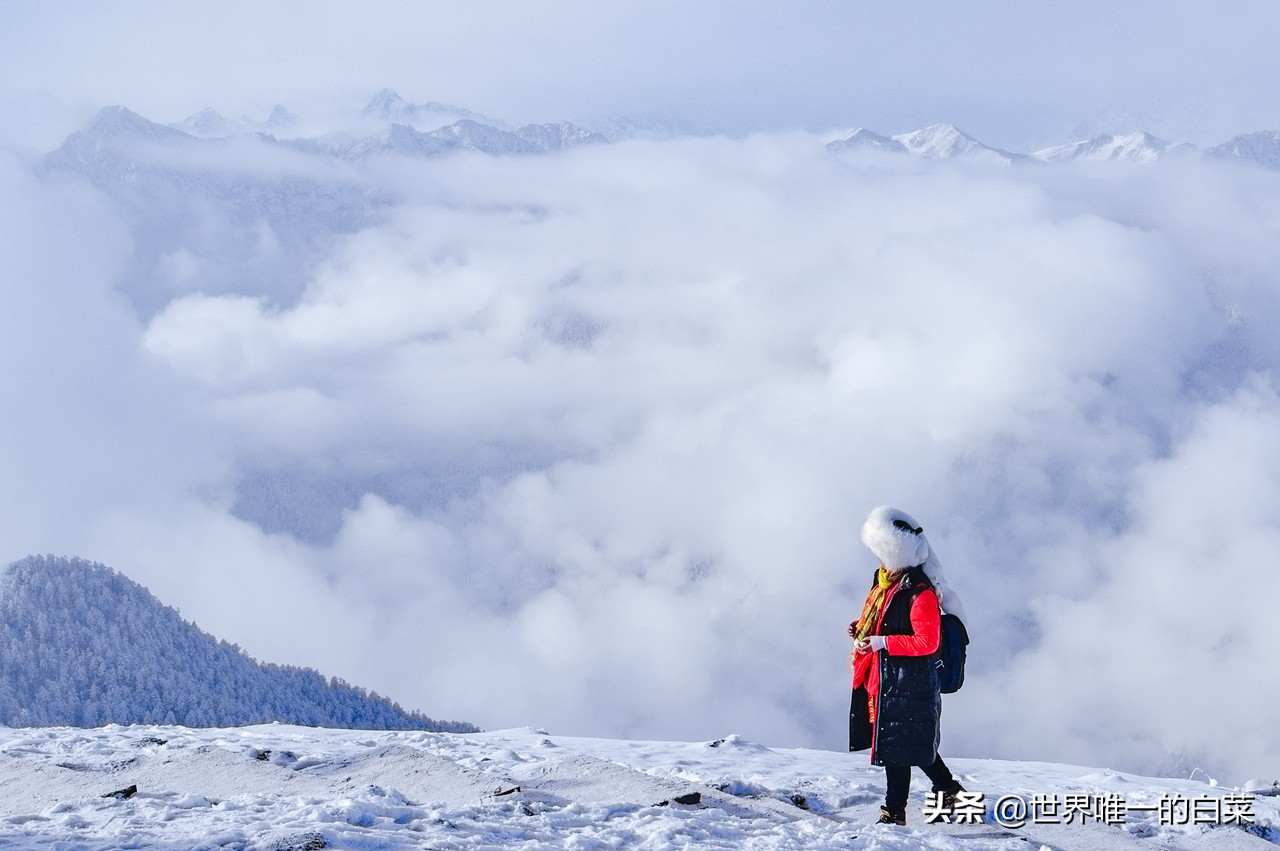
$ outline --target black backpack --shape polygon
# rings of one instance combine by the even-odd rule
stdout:
[[[954,693],[960,689],[964,681],[964,669],[966,657],[966,648],[969,643],[969,638],[964,624],[956,615],[943,613],[941,617],[941,630],[938,657],[936,663],[941,693]]]

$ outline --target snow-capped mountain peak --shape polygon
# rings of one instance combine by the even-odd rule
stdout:
[[[1241,160],[1251,162],[1270,169],[1280,170],[1280,130],[1268,130],[1239,135],[1207,151],[1207,156],[1221,160]]]
[[[405,156],[430,156],[454,150],[467,150],[499,155],[547,153],[581,145],[607,143],[607,139],[601,135],[569,123],[525,126],[516,131],[508,131],[469,119],[462,120],[424,133],[407,124],[393,123],[383,131],[359,141],[346,152],[347,158],[354,160],[377,154],[393,154]]]
[[[900,142],[895,139],[878,134],[865,128],[857,128],[845,137],[829,143],[828,148],[835,150],[847,150],[866,149],[886,151],[897,153],[907,153],[908,149]]]
[[[374,94],[362,111],[364,114],[379,117],[387,117],[398,114],[409,108],[410,104],[394,90],[389,88],[383,88]]]
[[[202,136],[214,136],[227,135],[234,130],[231,123],[217,111],[211,108],[207,108],[179,122],[176,128],[193,135]]]
[[[277,132],[290,130],[299,123],[298,117],[282,105],[276,105],[265,121],[258,121],[244,115],[238,120],[228,119],[213,108],[206,108],[169,127],[200,138],[210,139],[261,132]]]
[[[370,118],[407,125],[421,131],[432,130],[464,120],[506,129],[502,122],[491,120],[478,113],[452,105],[433,101],[422,104],[412,104],[390,88],[384,88],[376,93],[362,111],[362,115]]]
[[[273,109],[266,120],[262,125],[264,129],[277,129],[286,128],[295,125],[299,120],[298,116],[293,113],[281,104],[277,104]]]
[[[428,156],[440,153],[450,149],[448,143],[430,134],[419,132],[409,125],[398,123],[391,123],[385,130],[358,141],[345,150],[344,155],[349,159],[356,160],[372,155],[388,153],[409,156]]]
[[[157,141],[169,141],[188,140],[192,136],[180,130],[155,123],[125,107],[116,105],[102,108],[82,132],[84,136],[95,139],[119,139],[123,138],[146,139]]]
[[[829,143],[827,147],[832,150],[872,149],[897,153],[908,153],[931,159],[945,159],[959,157],[984,159],[994,162],[1008,163],[1019,156],[985,144],[950,124],[940,123],[915,131],[895,135],[891,137],[881,135],[866,128],[857,128],[845,137]]]
[[[1104,134],[1089,139],[1043,148],[1030,153],[1014,153],[988,145],[950,124],[942,123],[918,130],[886,137],[864,128],[858,128],[845,137],[828,143],[827,148],[833,151],[868,149],[911,154],[928,159],[977,158],[999,163],[1022,162],[1058,163],[1080,161],[1100,162],[1117,161],[1148,163],[1171,158],[1187,158],[1199,155],[1218,160],[1244,161],[1270,169],[1280,170],[1280,131],[1261,131],[1240,135],[1204,152],[1192,144],[1171,142],[1144,131],[1118,135]]]
[[[902,145],[908,152],[928,158],[942,159],[960,156],[981,158],[986,160],[1008,162],[1014,160],[1014,155],[1000,149],[988,146],[950,124],[940,123],[917,131],[895,135],[892,139]]]
[[[1104,134],[1090,139],[1047,148],[1035,152],[1030,156],[1045,162],[1121,160],[1140,162],[1151,162],[1172,154],[1188,153],[1194,149],[1189,145],[1171,143],[1145,132],[1139,132],[1118,136]]]

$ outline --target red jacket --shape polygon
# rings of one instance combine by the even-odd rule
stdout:
[[[940,641],[940,607],[934,590],[926,589],[917,595],[911,606],[910,617],[913,635],[890,635],[885,637],[886,645],[885,652],[892,656],[924,656],[934,653],[938,648]],[[865,686],[867,693],[872,696],[879,695],[879,665],[874,664],[876,652],[854,654],[854,666],[853,687]],[[900,582],[891,589],[880,611],[879,617],[871,634],[877,635],[894,596],[900,588]]]

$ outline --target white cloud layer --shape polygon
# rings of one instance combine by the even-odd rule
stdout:
[[[1270,717],[1280,693],[1268,668],[1279,579],[1269,566],[1280,542],[1280,400],[1276,397],[1280,176],[1201,161],[991,169],[902,158],[833,156],[815,136],[788,134],[605,146],[546,157],[456,156],[370,167],[370,188],[394,187],[401,201],[359,232],[335,237],[296,300],[227,289],[217,272],[217,243],[184,246],[183,283],[155,313],[129,309],[129,257],[145,251],[90,189],[3,162],[3,290],[0,455],[7,473],[0,536],[11,557],[48,549],[103,560],[133,576],[209,630],[269,660],[314,665],[429,712],[490,727],[535,724],[578,734],[703,739],[734,732],[774,744],[843,747],[848,624],[876,565],[857,539],[867,509],[891,501],[922,519],[973,622],[969,683],[947,702],[944,751],[955,755],[1069,760],[1127,768],[1272,776],[1280,756]]]

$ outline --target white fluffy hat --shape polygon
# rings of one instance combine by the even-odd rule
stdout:
[[[894,570],[921,565],[937,592],[941,609],[966,621],[963,608],[957,596],[947,584],[940,564],[924,535],[922,526],[909,514],[891,506],[879,506],[871,511],[862,527],[861,540],[887,569]]]
[[[923,564],[929,555],[930,549],[919,523],[908,514],[891,506],[881,506],[872,510],[862,527],[861,538],[864,543],[888,570],[896,570]]]

